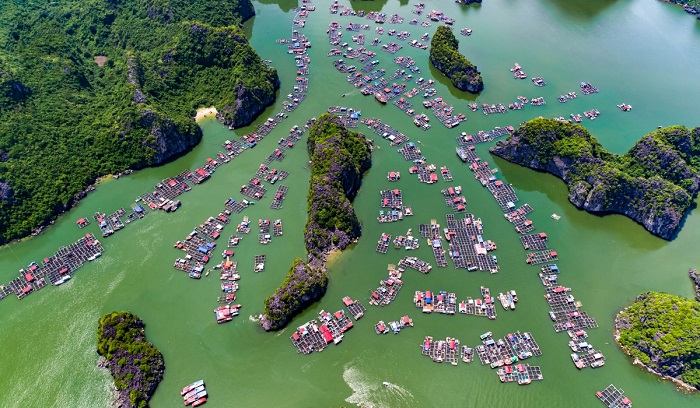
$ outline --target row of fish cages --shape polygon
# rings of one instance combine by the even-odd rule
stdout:
[[[267,164],[263,163],[258,169],[253,180],[263,180],[271,184],[275,184],[278,180],[279,181],[286,179],[290,174],[286,171],[282,170],[278,170],[274,168],[270,168]]]
[[[525,235],[520,237],[520,241],[523,246],[524,250],[533,250],[537,251],[542,250],[546,250],[548,247],[548,238],[546,233],[542,232],[541,233],[537,233]]]
[[[525,204],[514,211],[504,214],[504,218],[514,225],[516,232],[523,234],[528,234],[534,230],[534,226],[531,220],[527,219],[527,214],[533,211],[532,207],[527,204]]]
[[[414,161],[420,161],[424,160],[420,149],[412,142],[408,142],[402,147],[398,151],[404,158],[405,160]]]
[[[300,127],[297,125],[295,125],[291,128],[287,137],[281,138],[278,141],[278,145],[283,149],[290,149],[294,147],[295,143],[299,141],[306,130],[308,128],[313,124],[313,121],[308,121],[304,127]]]
[[[495,127],[494,129],[487,131],[480,130],[476,134],[470,135],[463,131],[457,138],[457,142],[459,146],[464,147],[472,146],[476,144],[490,142],[500,137],[508,136],[514,132],[514,128],[510,125],[505,127]]]
[[[521,333],[517,331],[508,334],[501,339],[494,339],[492,332],[488,332],[481,335],[482,344],[476,347],[477,354],[480,360],[482,365],[488,365],[493,368],[511,365],[519,361],[525,360],[532,357],[537,357],[542,355],[541,349],[530,332]]]
[[[0,285],[0,299],[14,293],[19,300],[49,284],[58,286],[71,279],[75,271],[86,262],[92,261],[101,256],[104,249],[102,245],[93,234],[88,233],[77,241],[65,247],[60,247],[52,256],[44,258],[43,263],[32,262],[25,268],[19,270],[19,276],[4,285]]]
[[[496,104],[483,104],[482,106],[482,110],[484,114],[485,115],[503,113],[507,113],[508,111],[504,104],[500,103]]]
[[[419,249],[420,245],[419,240],[411,235],[411,229],[409,229],[406,236],[400,235],[396,236],[393,242],[396,249],[403,248],[407,250],[414,250]]]
[[[240,193],[252,199],[257,200],[262,199],[267,191],[265,187],[261,184],[260,180],[256,178],[249,179],[248,185],[243,185],[240,189]]]
[[[287,191],[288,191],[288,187],[283,185],[280,185],[275,193],[275,194],[271,203],[270,208],[275,209],[281,209],[282,207],[283,202],[286,197]]]
[[[407,207],[401,207],[393,208],[385,210],[379,210],[379,215],[378,213],[377,219],[379,223],[388,223],[402,221],[405,216],[412,216],[413,214],[411,207],[405,206]]]
[[[414,325],[413,320],[409,316],[405,315],[401,319],[394,321],[390,321],[388,324],[381,320],[375,325],[375,332],[378,334],[387,334],[391,330],[394,334],[398,334],[401,330],[407,327],[413,327]]]
[[[457,186],[455,187],[449,187],[445,189],[441,190],[446,204],[447,206],[452,208],[455,213],[463,212],[466,211],[466,199],[463,195],[459,195],[463,192],[461,186]]]
[[[497,273],[499,269],[496,256],[487,253],[497,249],[496,244],[492,241],[483,239],[483,228],[481,220],[476,218],[473,214],[466,213],[462,218],[456,219],[454,214],[446,214],[447,227],[444,231],[445,235],[449,242],[449,254],[456,268],[462,268],[471,271],[487,271],[491,273]]]
[[[447,166],[443,166],[440,168],[440,172],[442,176],[444,182],[452,182],[453,180],[453,178],[451,172]]]
[[[342,299],[344,304],[348,309],[351,315],[354,319],[356,321],[363,317],[366,310],[365,306],[359,301],[351,299],[348,295]]]
[[[446,253],[442,246],[442,238],[437,239],[429,240],[429,243],[434,256],[437,267],[443,268],[448,266],[447,260]]]
[[[557,252],[552,250],[547,249],[545,250],[537,251],[529,253],[526,258],[526,264],[536,265],[540,264],[547,263],[558,260],[558,256]]]
[[[456,115],[452,115],[454,109],[453,106],[447,105],[441,97],[437,97],[432,101],[431,108],[433,112],[436,117],[442,124],[448,128],[451,128],[456,126],[463,121],[468,120],[464,114],[460,113]]]
[[[273,161],[277,161],[281,162],[285,157],[284,150],[280,148],[276,148],[263,162],[265,164],[269,164]]]
[[[406,142],[410,141],[409,137],[387,125],[383,123],[380,119],[372,118],[364,118],[360,121],[374,131],[374,133],[389,141],[391,146],[399,146]]]
[[[539,366],[532,366],[524,364],[517,364],[513,366],[503,366],[498,369],[497,373],[501,382],[504,383],[516,382],[520,385],[525,385],[529,384],[533,381],[543,380],[543,375]]]
[[[413,269],[424,274],[428,273],[433,269],[431,264],[420,259],[416,257],[410,256],[406,256],[399,261],[398,264],[399,267],[405,269]]]
[[[381,46],[380,48],[390,54],[394,54],[401,50],[403,46],[394,42],[390,42]]]
[[[427,164],[419,163],[409,168],[409,173],[417,175],[420,182],[428,184],[433,184],[438,182],[438,176],[435,172],[437,168],[435,164],[425,165]]]
[[[421,346],[422,355],[431,358],[434,362],[441,363],[445,362],[456,366],[460,360],[465,363],[473,361],[474,350],[464,345],[462,346],[459,340],[448,336],[445,340],[433,340],[433,336],[426,336]]]
[[[571,289],[561,286],[548,286],[546,290],[545,298],[551,308],[549,314],[554,324],[554,328],[556,332],[594,328],[598,327],[597,321],[591,317],[584,311],[580,311],[581,304],[575,300],[574,296],[570,294]]]
[[[404,268],[389,264],[388,267],[388,277],[380,281],[380,286],[374,291],[370,292],[369,303],[370,305],[383,307],[391,303],[396,297],[403,284],[401,278],[404,270]]]
[[[321,310],[318,318],[310,321],[298,327],[290,337],[290,340],[299,353],[306,354],[310,354],[315,351],[320,353],[331,343],[338,345],[343,339],[346,331],[353,327],[353,323],[345,314],[343,308],[335,313],[329,313]]]

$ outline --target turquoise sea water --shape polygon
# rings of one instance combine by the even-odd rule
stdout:
[[[492,198],[454,154],[455,135],[514,124],[539,116],[552,117],[597,108],[602,116],[582,123],[612,152],[622,153],[644,134],[663,124],[698,125],[700,46],[700,22],[674,7],[650,0],[568,2],[552,0],[529,1],[493,0],[468,8],[449,2],[426,2],[426,10],[438,9],[457,19],[454,29],[473,28],[472,37],[459,37],[461,51],[481,69],[487,89],[479,96],[458,93],[428,65],[427,52],[406,46],[397,55],[412,55],[425,77],[435,77],[437,93],[470,119],[451,131],[436,122],[428,132],[415,129],[410,118],[391,105],[381,107],[370,97],[363,97],[331,65],[325,31],[330,21],[369,23],[364,19],[331,15],[319,0],[303,31],[313,42],[309,98],[258,146],[218,169],[211,179],[182,196],[183,207],[175,214],[153,213],[103,241],[105,253],[99,260],[82,267],[71,282],[57,288],[48,288],[20,301],[8,298],[0,302],[0,405],[10,407],[102,407],[110,404],[110,375],[96,368],[95,335],[98,317],[109,311],[128,309],[145,319],[148,338],[165,354],[166,374],[151,403],[155,408],[180,405],[179,389],[194,379],[206,379],[210,407],[249,406],[434,406],[601,407],[594,393],[612,383],[624,389],[637,407],[690,407],[699,404],[698,396],[676,391],[673,385],[634,367],[613,342],[613,315],[645,289],[692,296],[687,268],[697,266],[696,243],[700,237],[700,219],[696,210],[689,214],[677,239],[669,242],[653,237],[633,221],[618,215],[600,217],[579,211],[568,203],[565,184],[552,176],[527,170],[489,156],[487,144],[478,148],[479,155],[499,169],[498,177],[513,185],[521,200],[536,209],[530,217],[560,256],[561,280],[601,326],[589,331],[590,342],[607,356],[605,368],[578,371],[570,361],[567,334],[553,332],[536,267],[528,267],[517,235]],[[498,243],[499,274],[436,268],[427,276],[410,270],[404,274],[405,285],[395,302],[384,308],[371,307],[340,344],[309,356],[298,355],[289,341],[293,328],[272,334],[261,331],[252,317],[262,312],[263,301],[281,283],[294,257],[304,257],[303,232],[309,171],[303,143],[299,143],[276,168],[289,171],[289,193],[280,212],[269,209],[270,196],[236,216],[222,234],[228,237],[242,217],[282,219],[286,233],[267,246],[257,244],[254,233],[244,238],[235,255],[242,277],[237,297],[244,313],[229,324],[216,325],[212,312],[221,289],[214,275],[195,282],[172,268],[172,261],[181,255],[171,245],[222,208],[226,197],[243,198],[238,192],[291,126],[321,114],[331,104],[361,109],[363,117],[378,117],[418,142],[429,163],[448,166],[467,198],[468,210],[484,220],[486,238]],[[331,280],[326,297],[293,321],[292,328],[314,318],[320,310],[339,310],[343,295],[364,300],[386,274],[386,267],[409,253],[391,248],[386,256],[373,251],[381,233],[400,234],[434,218],[443,224],[447,211],[440,190],[448,184],[424,185],[408,174],[408,163],[381,139],[354,205],[364,227],[359,243],[333,259],[329,269]],[[221,149],[222,142],[252,131],[252,126],[231,132],[212,119],[203,121],[204,141],[187,155],[171,163],[105,183],[40,236],[0,248],[0,281],[9,281],[19,269],[85,234],[74,221],[97,211],[113,212],[164,178],[198,166]],[[516,330],[532,332],[544,354],[527,362],[541,366],[545,380],[525,387],[500,383],[494,371],[476,362],[455,367],[437,364],[420,355],[419,346],[425,335],[456,337],[474,347],[485,330],[499,337]],[[277,113],[296,76],[293,60],[274,39],[289,37],[296,2],[267,0],[255,3],[257,17],[245,24],[252,44],[263,59],[272,59],[282,79],[281,97],[255,124]],[[500,313],[496,321],[468,316],[421,315],[411,302],[414,290],[445,290],[463,298],[476,296],[482,284],[496,293],[516,288],[520,299],[516,312]],[[379,189],[399,187],[415,215],[395,224],[378,224]],[[355,8],[400,14],[407,21],[395,29],[411,31],[411,40],[436,27],[410,26],[412,3],[392,1],[342,2]],[[466,103],[511,103],[519,95],[546,98],[547,105],[489,117],[468,111]],[[414,318],[415,326],[395,335],[376,336],[372,327],[377,320],[390,321],[406,314]],[[577,89],[581,81],[593,82],[602,92],[559,105],[556,96]],[[529,80],[515,81],[508,68],[518,61],[530,76],[543,76],[549,85],[537,89]],[[254,254],[268,255],[266,272],[252,274]],[[380,66],[390,73],[398,68],[387,54],[377,50]],[[396,170],[405,174],[397,185],[386,182],[385,173]],[[433,262],[425,243],[414,255]],[[615,107],[623,102],[633,105],[633,111],[625,114]],[[563,216],[558,222],[549,217],[553,212]],[[368,44],[376,34],[365,31]],[[362,124],[358,130],[374,137]],[[87,230],[97,233],[94,223]]]

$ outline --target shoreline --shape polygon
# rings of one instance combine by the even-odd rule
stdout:
[[[679,379],[658,372],[638,359],[631,356],[626,347],[619,343],[620,334],[620,330],[617,325],[619,320],[619,314],[628,308],[626,308],[616,314],[614,320],[615,326],[614,335],[615,341],[618,346],[628,357],[633,358],[632,364],[644,368],[648,372],[664,380],[672,381],[677,386],[677,390],[681,390],[689,392],[697,392],[698,390],[694,387],[686,383]]]
[[[207,107],[199,108],[196,113],[195,119],[196,123],[203,119],[209,117],[212,113],[215,117],[218,113],[217,109],[213,106],[211,107]]]

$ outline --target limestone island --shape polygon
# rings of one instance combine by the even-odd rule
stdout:
[[[472,93],[477,93],[483,90],[484,86],[482,77],[476,66],[471,63],[465,56],[459,53],[458,41],[450,29],[446,26],[439,26],[436,31],[431,40],[430,53],[429,58],[431,63],[442,73],[449,78],[454,86],[458,89]]]
[[[163,164],[188,152],[202,140],[202,131],[194,120],[196,110],[203,106],[215,106],[222,123],[235,128],[249,124],[271,104],[280,85],[277,71],[265,63],[250,45],[240,24],[255,13],[251,0],[210,0],[206,2],[166,2],[129,0],[88,3],[70,0],[59,4],[46,2],[36,5],[19,2],[3,10],[5,20],[10,22],[6,39],[0,46],[0,192],[0,244],[26,236],[49,224],[94,188],[95,180],[103,176]],[[61,183],[46,183],[60,177]]]
[[[130,312],[112,312],[99,319],[97,353],[105,359],[100,365],[107,367],[114,380],[116,395],[115,405],[121,407],[147,407],[150,399],[163,377],[165,367],[163,357],[159,350],[151,343],[146,340],[145,331],[145,324],[135,315]]]
[[[616,340],[624,352],[635,359],[635,364],[641,364],[650,371],[674,382],[684,388],[691,390],[700,390],[700,303],[692,300],[658,292],[648,292],[642,294],[629,306],[617,315],[615,321],[615,334]]]
[[[332,250],[342,250],[361,236],[361,225],[351,203],[360,188],[363,174],[371,167],[371,142],[359,133],[350,131],[337,122],[337,117],[325,113],[312,125],[308,138],[307,147],[311,162],[311,178],[307,197],[308,205],[308,217],[304,233],[307,253],[307,263],[300,259],[295,260],[284,283],[276,292],[265,300],[264,316],[259,321],[264,330],[278,330],[284,327],[292,318],[325,294],[328,282],[328,275],[326,269],[326,259]]]
[[[659,129],[646,135],[622,156],[609,153],[583,126],[551,119],[538,118],[527,122],[506,140],[498,142],[491,150],[493,154],[514,163],[534,169],[548,172],[564,180],[569,188],[569,201],[577,207],[596,214],[619,213],[631,218],[642,225],[653,234],[668,240],[673,239],[682,225],[682,221],[700,188],[700,128],[690,129],[680,126]]]

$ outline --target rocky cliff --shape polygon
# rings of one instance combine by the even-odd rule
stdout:
[[[326,260],[329,253],[334,250],[342,250],[361,236],[361,226],[351,203],[360,187],[363,175],[371,166],[371,144],[362,135],[349,131],[337,122],[336,117],[326,114],[319,118],[310,130],[307,145],[312,164],[312,172],[307,200],[308,204],[308,218],[304,234],[307,252],[307,263],[300,259],[295,260],[285,281],[276,292],[265,301],[265,312],[259,323],[266,330],[278,330],[284,327],[292,318],[325,294],[329,276],[326,271]]]
[[[114,384],[116,391],[116,398],[115,405],[119,407],[146,407],[150,399],[163,377],[165,366],[162,354],[151,343],[146,340],[144,323],[135,315],[129,312],[112,312],[99,319],[97,353],[105,359],[101,365],[107,368],[114,379]]]
[[[187,152],[201,141],[202,137],[202,133],[201,128],[192,123],[184,122],[177,123],[173,119],[157,113],[151,110],[144,110],[141,114],[138,126],[148,131],[148,136],[143,142],[143,146],[154,150],[151,161],[143,164],[154,165],[161,164],[178,157]]]
[[[450,29],[445,26],[439,26],[431,41],[430,54],[430,61],[437,69],[450,79],[454,86],[458,89],[472,93],[477,93],[483,90],[484,86],[482,77],[476,66],[471,63],[465,56],[459,53],[458,41]]]
[[[700,173],[690,163],[697,153],[694,149],[698,135],[697,128],[691,131],[680,126],[659,130],[644,137],[624,156],[616,156],[606,151],[582,126],[539,118],[526,123],[505,141],[498,142],[491,150],[493,154],[520,165],[551,173],[565,181],[569,188],[569,201],[579,208],[598,214],[619,213],[627,216],[641,224],[654,235],[670,240],[675,236],[700,187]]]
[[[624,352],[635,359],[635,364],[641,364],[650,371],[674,382],[687,389],[700,389],[700,359],[697,354],[700,349],[700,303],[695,301],[663,293],[648,292],[639,295],[631,305],[619,313],[615,319],[615,339]]]

